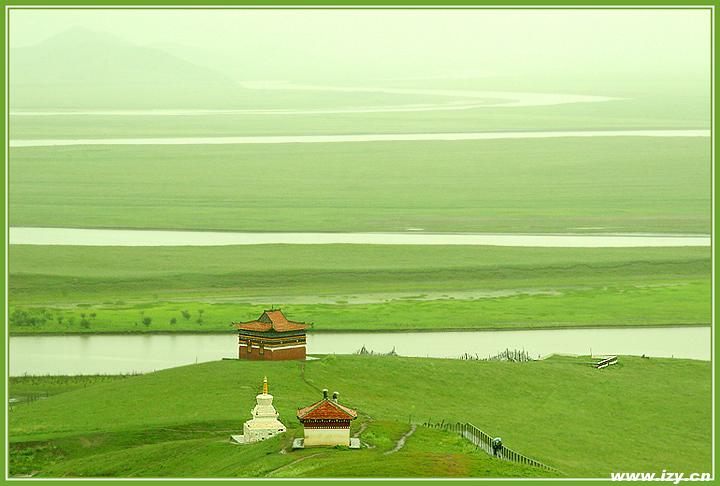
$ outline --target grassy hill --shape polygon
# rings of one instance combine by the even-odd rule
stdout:
[[[520,363],[484,362],[393,357],[327,356],[318,361],[265,363],[226,361],[176,368],[139,376],[97,382],[40,400],[14,405],[9,416],[11,472],[15,474],[39,471],[39,476],[350,476],[398,476],[421,475],[450,476],[532,476],[540,472],[497,463],[451,434],[419,428],[401,451],[389,456],[383,455],[409,427],[408,421],[470,421],[492,435],[500,435],[509,447],[559,469],[570,476],[607,477],[611,471],[709,471],[711,458],[711,366],[708,362],[621,357],[619,365],[598,371],[583,363],[584,358],[554,358],[539,362]],[[320,449],[279,453],[299,431],[294,409],[313,402],[323,387],[339,391],[342,402],[358,410],[360,418],[352,425],[355,433],[367,422],[361,438],[376,448],[359,451]],[[230,445],[227,435],[242,429],[264,374],[268,376],[280,416],[289,429],[287,434],[257,446],[242,447]]]

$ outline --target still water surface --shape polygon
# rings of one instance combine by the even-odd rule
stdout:
[[[10,139],[9,146],[14,148],[56,146],[119,145],[201,145],[319,143],[362,142],[427,141],[493,140],[500,139],[522,139],[588,137],[710,137],[710,130],[618,130],[584,131],[481,132],[449,133],[381,134],[329,135],[277,135],[255,136],[210,137],[133,138],[61,139]]]
[[[462,234],[401,233],[260,233],[193,231],[135,230],[13,227],[9,230],[9,244],[38,245],[121,246],[210,246],[276,244],[362,244],[399,245],[481,245],[539,247],[658,247],[711,246],[710,236],[701,235],[623,234],[515,234],[466,233]]]
[[[554,353],[584,354],[623,354],[710,360],[711,327],[664,327],[660,328],[606,328],[508,331],[418,332],[395,333],[308,333],[308,352],[320,354],[352,354],[362,346],[377,352],[388,352],[393,349],[402,356],[456,358],[466,353],[486,357],[507,349],[525,349],[532,357],[545,356]],[[10,338],[10,372],[11,376],[54,374],[112,374],[150,371],[237,356],[235,333],[222,334],[89,335],[83,336],[15,336]]]

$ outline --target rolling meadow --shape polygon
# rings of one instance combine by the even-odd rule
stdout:
[[[54,394],[47,399],[14,405],[9,415],[11,432],[10,459],[11,474],[40,472],[38,477],[278,477],[509,477],[542,477],[549,473],[493,459],[455,434],[419,427],[399,452],[385,455],[410,428],[410,422],[470,422],[494,436],[501,436],[507,446],[560,470],[565,477],[607,477],[611,471],[645,470],[648,464],[663,464],[669,471],[709,471],[711,459],[710,436],[710,363],[699,361],[621,357],[620,364],[600,372],[587,364],[587,357],[555,358],[531,363],[485,362],[395,357],[331,356],[307,363],[222,361],[170,369],[140,376],[118,377],[77,389],[71,381],[67,391]],[[302,435],[294,410],[319,399],[321,388],[331,386],[340,391],[341,401],[360,413],[351,430],[372,447],[358,451],[327,449],[289,450],[292,437]],[[240,430],[264,375],[268,376],[271,394],[288,432],[252,447],[230,446],[227,436]],[[36,379],[34,385],[10,382],[10,391],[42,390],[68,378]]]

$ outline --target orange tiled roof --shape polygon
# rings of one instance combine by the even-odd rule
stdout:
[[[237,329],[242,330],[266,332],[272,329],[278,332],[290,331],[307,329],[310,325],[305,323],[292,321],[288,320],[280,310],[270,310],[264,312],[256,321],[241,322],[237,323],[233,322],[233,326]]]
[[[327,419],[354,420],[357,416],[357,412],[336,402],[326,398],[324,398],[318,402],[298,410],[297,413],[297,418],[301,420],[312,419]]]

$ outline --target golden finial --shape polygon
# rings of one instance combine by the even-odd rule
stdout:
[[[263,382],[263,394],[268,394],[268,385],[267,378],[265,375]]]

